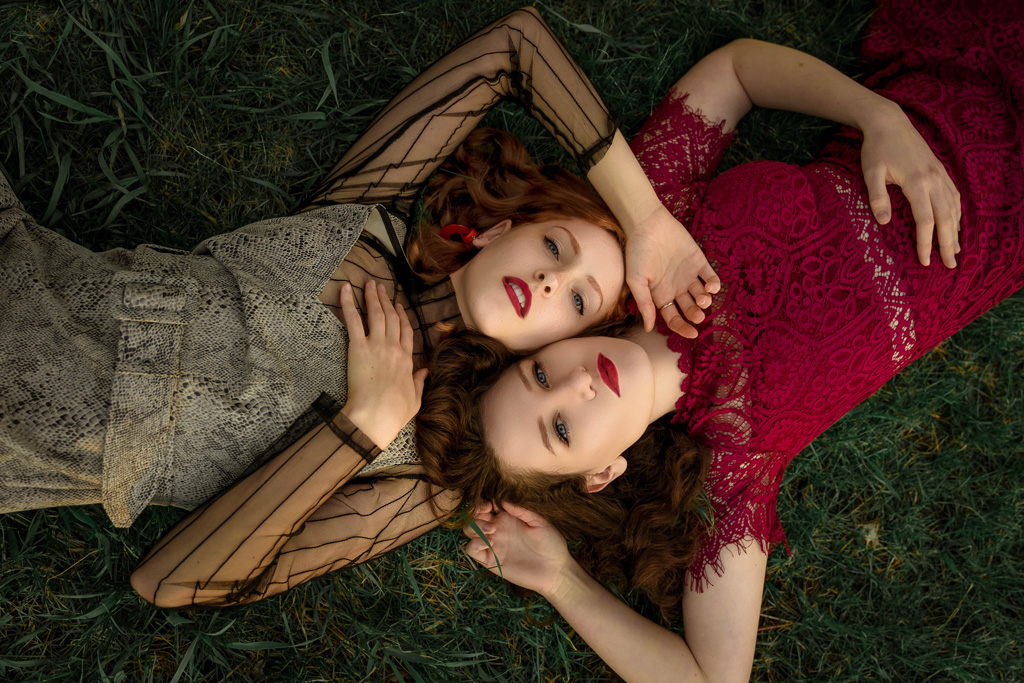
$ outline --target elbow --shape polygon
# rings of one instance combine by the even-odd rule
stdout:
[[[194,605],[195,592],[180,586],[166,584],[143,568],[139,568],[130,575],[130,583],[135,592],[147,602],[157,607],[166,608],[180,608]]]
[[[539,11],[534,6],[525,6],[511,12],[514,14],[519,14],[528,15],[529,20],[543,21]]]
[[[506,15],[504,23],[521,31],[524,35],[535,36],[542,32],[549,32],[546,24],[536,8],[528,6],[517,9]]]

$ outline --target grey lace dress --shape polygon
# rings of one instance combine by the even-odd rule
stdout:
[[[481,30],[423,72],[386,107],[323,182],[301,214],[264,221],[206,240],[190,253],[150,245],[95,254],[34,223],[4,183],[0,183],[0,365],[0,513],[49,506],[101,503],[115,526],[129,526],[148,503],[199,509],[172,530],[143,562],[161,576],[153,590],[185,591],[188,604],[221,604],[259,599],[324,573],[375,557],[433,528],[458,503],[458,493],[434,490],[417,464],[411,424],[383,454],[337,411],[346,399],[346,333],[335,304],[342,281],[358,291],[372,276],[415,315],[417,365],[422,365],[437,335],[436,322],[461,322],[449,280],[425,289],[397,275],[407,270],[401,245],[414,197],[426,179],[496,102],[511,96],[548,128],[585,169],[600,160],[616,130],[600,98],[544,22],[531,10],[519,10]],[[186,562],[210,569],[200,580],[175,573]]]

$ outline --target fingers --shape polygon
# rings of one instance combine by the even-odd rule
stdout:
[[[404,310],[400,313],[391,301],[385,288],[379,285],[374,280],[369,280],[366,284],[364,290],[364,302],[366,310],[367,322],[370,337],[381,338],[392,336],[405,346],[407,337],[408,353],[412,353],[412,329]],[[401,318],[405,316],[405,323],[409,329],[403,329]]]
[[[367,323],[368,336],[372,337],[382,335],[385,330],[385,316],[378,293],[375,281],[369,280],[364,287],[364,305]]]
[[[950,249],[952,253],[948,261],[946,257],[946,253],[942,251],[943,239],[940,233],[940,252],[943,256],[944,263],[949,267],[956,267],[955,255],[961,252],[960,238],[960,232],[962,213],[962,207],[960,195],[948,174],[945,174],[946,192],[940,196],[940,207],[936,206],[936,215],[948,216],[948,238],[951,243]]]
[[[698,281],[694,281],[688,289],[688,293],[696,305],[701,309],[707,308],[712,303],[712,298],[710,294],[706,292],[706,286]]]
[[[693,339],[698,336],[696,328],[690,324],[680,315],[676,306],[671,306],[660,310],[669,328],[676,333],[685,338]]]
[[[699,277],[704,281],[704,291],[710,295],[719,292],[721,288],[721,280],[710,264],[706,263],[699,273]]]
[[[935,224],[931,201],[927,193],[918,188],[913,189],[903,188],[911,209],[916,225],[916,249],[920,263],[925,266],[929,266],[932,248]]]
[[[493,553],[487,545],[480,539],[475,539],[466,544],[466,550],[467,555],[482,565],[487,568],[491,568],[496,565]]]
[[[869,205],[876,220],[879,224],[887,224],[891,218],[891,204],[885,181],[885,169],[874,168],[865,172],[865,179],[868,191]]]
[[[536,513],[527,509],[512,503],[504,502],[502,506],[503,511],[525,523],[530,526],[546,526],[547,522],[543,517]]]
[[[629,276],[627,279],[627,284],[636,302],[644,323],[644,329],[649,332],[653,330],[657,314],[657,311],[649,288],[649,284],[646,279]]]
[[[400,333],[400,340],[401,348],[407,353],[412,354],[414,347],[414,339],[413,330],[407,314],[404,308],[401,304],[396,304],[395,308],[399,323]]]
[[[358,343],[366,337],[363,325],[363,321],[355,301],[351,285],[347,282],[343,284],[340,293],[340,303],[342,310],[344,322],[348,332],[350,343]]]
[[[955,219],[955,207],[949,199],[941,195],[933,199],[933,210],[935,218],[935,232],[939,247],[940,256],[944,265],[949,268],[956,267],[956,254],[959,250],[958,225]]]
[[[705,315],[701,307],[690,292],[686,292],[676,297],[673,305],[667,305],[659,310],[669,328],[678,334],[686,338],[696,338],[697,330],[691,323],[698,324],[705,319]],[[702,294],[702,302],[706,296],[707,305],[710,305],[711,297],[707,294]]]

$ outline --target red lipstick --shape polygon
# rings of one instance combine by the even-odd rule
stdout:
[[[600,376],[606,385],[614,392],[617,397],[621,397],[619,387],[618,376],[616,367],[613,362],[606,357],[599,353],[597,360],[597,364]]]
[[[522,318],[527,315],[530,309],[532,300],[532,293],[526,282],[518,278],[509,276],[502,279],[506,292],[516,311],[518,316]]]

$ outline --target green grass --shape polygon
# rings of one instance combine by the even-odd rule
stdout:
[[[105,1],[0,5],[1,164],[29,211],[59,232],[96,250],[148,241],[186,248],[207,236],[290,210],[388,98],[423,66],[477,27],[516,6],[508,2],[377,3]],[[1018,294],[901,374],[810,446],[789,468],[779,507],[794,554],[776,553],[770,561],[754,675],[755,679],[991,681],[1024,679],[1020,639],[1024,610],[1024,469],[1019,464],[1024,436],[1024,298]],[[99,508],[36,511],[0,517],[0,680],[179,681],[582,681],[607,679],[605,667],[561,620],[539,627],[552,613],[543,600],[530,604],[475,568],[460,554],[461,535],[441,530],[383,559],[253,606],[224,610],[176,612],[151,608],[132,594],[126,578],[140,555],[181,513],[152,507],[131,530],[113,529]],[[670,84],[699,56],[734,37],[753,36],[802,48],[853,74],[857,33],[870,8],[863,0],[830,3],[811,0],[653,1],[645,2],[569,2],[540,6],[631,133]],[[797,115],[756,111],[744,124],[726,163],[762,158],[806,162],[833,128]],[[543,159],[563,158],[542,129],[510,108],[501,108],[488,122],[514,130]]]

